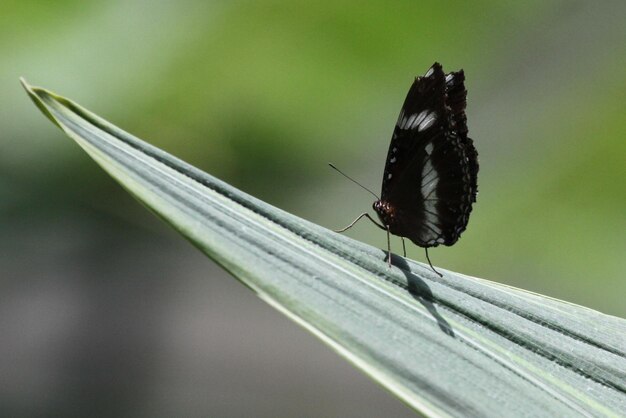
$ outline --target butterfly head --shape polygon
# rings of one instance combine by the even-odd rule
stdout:
[[[378,200],[373,203],[373,208],[381,221],[386,227],[394,225],[396,216],[396,212],[394,207],[388,202],[383,200]]]

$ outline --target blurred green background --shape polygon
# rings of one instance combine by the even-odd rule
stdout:
[[[318,1],[64,1],[4,0],[0,5],[0,282],[0,411],[2,415],[25,416],[85,414],[105,416],[403,416],[412,412],[314,338],[264,304],[139,205],[37,111],[17,82],[19,76],[73,99],[117,125],[261,199],[329,228],[342,227],[371,205],[372,197],[327,168],[329,160],[371,188],[378,190],[393,125],[412,79],[438,60],[446,70],[465,69],[468,89],[468,125],[480,157],[479,195],[467,230],[455,246],[431,251],[434,265],[538,292],[622,317],[626,316],[626,117],[626,2],[542,1],[512,2]],[[384,233],[363,221],[348,234],[382,248],[386,246]],[[423,261],[423,250],[410,245],[409,256]]]

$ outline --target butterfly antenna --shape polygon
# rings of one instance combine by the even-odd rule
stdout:
[[[431,268],[435,273],[441,277],[443,277],[443,275],[436,270],[432,264],[428,254],[428,250],[426,247],[425,250],[426,257]]]
[[[373,192],[349,176],[344,173],[331,163],[328,163],[329,166],[348,179],[362,188],[367,191],[379,200],[381,199]]]

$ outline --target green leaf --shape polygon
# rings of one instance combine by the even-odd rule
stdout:
[[[146,143],[125,132],[69,100],[39,88],[31,87],[22,81],[29,95],[41,110],[129,192],[266,301],[330,345],[335,350],[422,414],[432,416],[617,416],[626,414],[626,321],[579,306],[488,281],[443,270],[444,276],[438,277],[425,265],[393,255],[393,267],[388,269],[385,252],[333,232],[264,203]]]

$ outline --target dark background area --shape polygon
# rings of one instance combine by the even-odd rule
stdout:
[[[626,34],[624,2],[540,1],[416,2],[412,1],[230,2],[129,0],[104,2],[67,0],[63,1],[5,1],[0,8],[0,244],[0,410],[6,416],[76,415],[135,416],[408,416],[412,411],[313,337],[260,300],[138,204],[38,112],[19,85],[19,76],[73,99],[126,130],[267,202],[332,229],[340,227],[371,206],[371,196],[329,170],[328,160],[377,191],[393,126],[411,81],[437,60],[449,71],[464,68],[467,77],[469,130],[480,155],[479,195],[467,230],[455,246],[431,251],[435,265],[559,298],[613,315],[625,317],[626,225]],[[384,233],[364,222],[348,234],[382,248],[386,246]],[[422,249],[410,245],[409,257],[424,261]]]

